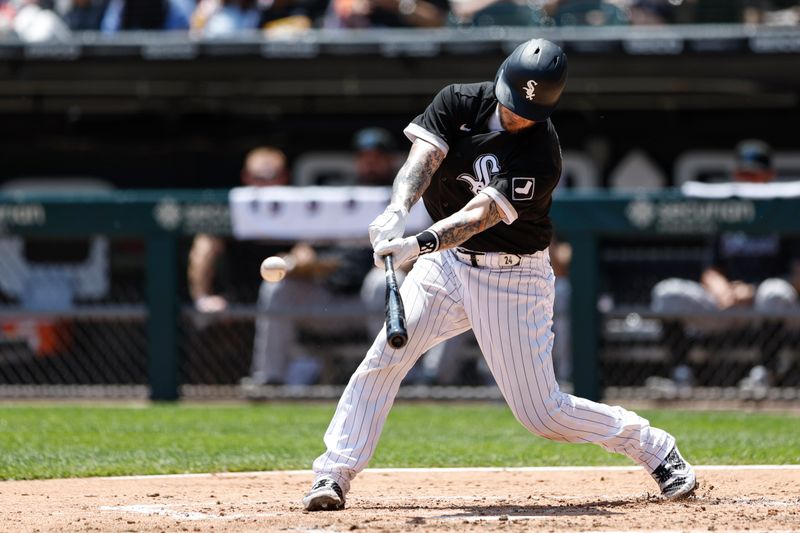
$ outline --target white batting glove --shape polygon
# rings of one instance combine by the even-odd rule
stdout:
[[[409,261],[416,259],[420,253],[420,247],[415,235],[404,238],[380,241],[375,245],[373,257],[375,265],[380,268],[384,268],[384,257],[388,255],[392,255],[394,259],[394,266],[397,267]]]
[[[403,207],[390,204],[384,211],[384,212],[374,219],[368,226],[370,241],[374,249],[377,244],[381,241],[395,239],[402,236],[405,230],[406,218],[408,214],[407,210]]]

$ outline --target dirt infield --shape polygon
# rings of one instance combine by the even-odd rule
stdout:
[[[135,532],[166,531],[212,532],[279,531],[324,532],[355,531],[383,532],[404,531],[694,531],[701,530],[800,531],[800,467],[697,468],[701,486],[695,497],[681,502],[665,502],[654,496],[656,485],[640,468],[622,468],[482,470],[367,470],[354,483],[346,511],[307,514],[301,510],[300,498],[312,480],[310,472],[292,472],[116,478],[99,478],[35,481],[0,482],[0,530],[34,532],[67,531]]]

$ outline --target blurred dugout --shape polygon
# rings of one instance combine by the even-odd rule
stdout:
[[[800,368],[797,363],[800,274],[800,237],[783,234],[777,226],[768,232],[750,232],[745,229],[716,232],[701,239],[690,239],[640,246],[604,244],[606,295],[602,304],[611,311],[619,305],[644,308],[642,313],[633,312],[608,322],[605,362],[612,366],[635,354],[652,373],[606,372],[606,384],[643,385],[656,389],[687,388],[693,386],[737,386],[743,389],[765,389],[772,386],[797,386],[800,382]],[[726,198],[751,197],[787,197],[794,201],[800,194],[800,181],[779,183],[771,147],[762,141],[751,139],[738,143],[727,180],[719,183],[687,181],[682,188],[686,196]]]
[[[0,383],[8,385],[143,385],[147,383],[144,324],[145,309],[142,304],[144,264],[142,260],[143,242],[134,240],[112,240],[102,235],[80,238],[23,237],[16,235],[1,235],[0,243]],[[41,192],[49,194],[92,192],[110,192],[111,187],[103,181],[91,178],[29,179],[11,180],[2,187],[3,192]]]
[[[145,237],[94,236],[87,239],[24,238],[9,231],[2,236],[0,297],[3,303],[0,348],[0,394],[20,393],[13,385],[69,385],[114,385],[102,394],[145,395],[148,381],[147,280]],[[651,310],[651,289],[666,278],[698,279],[703,268],[707,236],[697,233],[600,238],[596,265],[592,266],[598,276],[599,344],[600,378],[607,391],[618,393],[627,386],[659,394],[679,384],[647,380],[653,377],[670,378],[673,347],[666,323],[670,316]],[[236,395],[238,381],[248,374],[253,344],[257,276],[252,272],[233,272],[229,278],[240,285],[231,290],[242,296],[241,305],[213,317],[214,328],[199,328],[191,311],[191,299],[184,281],[175,286],[183,319],[176,330],[181,364],[179,382],[188,386],[229,386],[216,394]],[[721,318],[737,325],[721,336],[689,336],[686,356],[694,370],[694,385],[705,387],[737,387],[758,362],[764,342],[770,341],[785,372],[780,384],[786,391],[798,385],[798,316],[789,312],[783,316],[785,326],[780,334],[764,327],[764,316],[750,309],[735,316],[729,313]],[[174,217],[183,213],[184,221],[194,221],[196,212],[190,203],[176,205],[159,201],[156,207],[145,205],[143,213],[158,212],[163,223],[175,224],[178,247],[176,272],[184,273],[192,232],[183,229]],[[350,338],[346,350],[323,339],[313,341],[330,348],[327,355],[340,374],[327,374],[324,381],[337,384],[358,361],[369,338]],[[202,209],[228,217],[227,208],[220,197]],[[575,275],[576,262],[572,262],[571,275]],[[29,394],[44,394],[40,388]],[[628,206],[638,205],[635,197]],[[569,182],[581,184],[580,177]],[[582,366],[576,358],[575,370]]]

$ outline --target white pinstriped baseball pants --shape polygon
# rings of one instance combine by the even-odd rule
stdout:
[[[398,351],[388,347],[383,329],[346,386],[324,438],[327,450],[313,462],[316,477],[331,476],[347,493],[352,478],[365,467],[373,454],[387,416],[403,378],[423,353],[444,340],[472,328],[491,372],[517,420],[533,433],[552,440],[577,443],[593,442],[612,452],[624,454],[651,472],[662,462],[674,444],[674,438],[663,430],[651,427],[648,421],[630,411],[597,403],[561,392],[554,376],[551,356],[554,279],[547,251],[523,256],[519,265],[501,268],[474,267],[459,260],[452,250],[421,256],[401,287],[409,337],[407,345]]]

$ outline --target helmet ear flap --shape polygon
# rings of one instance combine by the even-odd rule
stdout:
[[[535,121],[542,121],[548,118],[556,106],[566,83],[567,68],[566,55],[561,48],[554,43],[543,39],[532,39],[518,46],[506,59],[498,70],[495,79],[495,96],[502,105],[521,117]]]

